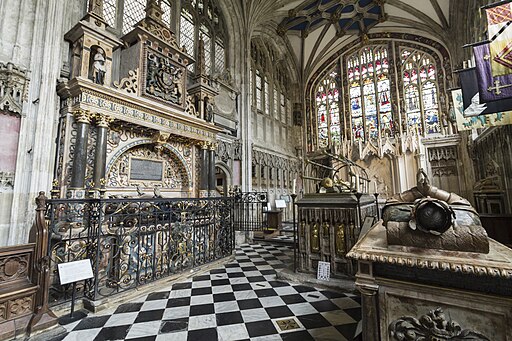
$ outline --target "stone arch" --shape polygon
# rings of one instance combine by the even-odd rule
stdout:
[[[187,165],[186,161],[176,148],[166,142],[163,146],[161,153],[153,149],[154,142],[150,139],[140,139],[127,144],[116,151],[109,159],[106,169],[107,187],[114,188],[122,188],[131,187],[135,184],[141,183],[145,184],[147,183],[153,186],[161,186],[162,189],[183,191],[188,190],[193,184],[193,179],[190,169]],[[128,161],[131,156],[145,158],[149,160],[162,162],[162,179],[158,181],[147,180],[145,181],[140,180],[133,181],[129,179],[128,168]]]

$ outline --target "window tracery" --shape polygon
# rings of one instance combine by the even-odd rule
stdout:
[[[312,113],[310,117],[312,130],[308,132],[317,148],[324,148],[335,144],[340,141],[342,133],[354,141],[373,141],[374,145],[378,138],[393,138],[400,134],[414,134],[424,136],[441,133],[440,119],[441,105],[439,101],[443,77],[439,68],[440,60],[435,51],[406,42],[390,41],[389,42],[363,46],[341,58],[322,72],[324,76],[319,77],[313,92]],[[343,84],[336,80],[338,76],[335,71],[339,66],[342,70]],[[336,112],[344,114],[335,116]],[[340,129],[340,122],[344,128]],[[344,110],[340,111],[342,105]]]
[[[197,44],[200,38],[204,41],[205,61],[205,70],[208,75],[220,74],[225,70],[226,60],[225,42],[224,38],[225,34],[223,23],[220,16],[220,12],[212,0],[183,0],[180,18],[179,37],[180,45],[185,45],[188,53],[198,59],[197,52]],[[193,71],[193,65],[189,70]]]
[[[328,146],[330,140],[332,144],[340,141],[340,133],[339,88],[336,81],[337,73],[333,71],[321,82],[317,89],[316,95],[318,146],[320,148],[324,148]]]

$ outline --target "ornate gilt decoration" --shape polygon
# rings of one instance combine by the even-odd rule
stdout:
[[[129,70],[128,72],[128,76],[124,78],[123,78],[118,82],[114,82],[114,87],[120,90],[124,91],[129,94],[137,95],[138,93],[138,84],[139,80],[138,76],[139,72],[139,68],[134,69],[136,70]]]
[[[0,110],[2,110],[20,115],[22,114],[23,102],[27,101],[29,81],[28,71],[20,68],[12,63],[5,64],[0,62]]]
[[[442,341],[446,341],[450,340],[457,341],[469,340],[490,341],[490,339],[479,332],[468,329],[464,329],[455,321],[446,318],[442,308],[438,307],[418,319],[410,316],[404,316],[390,323],[389,328],[389,334],[392,340],[403,341],[403,340],[416,341],[431,340]]]
[[[313,226],[311,230],[311,252],[313,252],[315,253],[320,251],[319,230],[319,224],[317,221]]]
[[[190,115],[195,117],[199,117],[199,113],[197,111],[195,106],[193,102],[193,98],[191,96],[187,96],[186,99],[186,105],[185,112]]]
[[[80,123],[85,123],[90,124],[92,119],[94,115],[92,114],[88,111],[84,110],[78,110],[74,112],[75,122]]]
[[[97,113],[94,117],[97,125],[99,127],[104,127],[108,128],[110,123],[114,122],[112,121],[114,120],[110,117],[106,115],[98,114]]]
[[[145,84],[145,94],[154,97],[158,99],[178,105],[183,106],[186,94],[184,77],[185,73],[184,68],[176,64],[170,59],[154,51],[148,50],[147,55],[147,72]]]
[[[165,189],[173,189],[177,190],[188,189],[191,180],[187,168],[181,159],[175,154],[167,150],[164,143],[162,148],[155,151],[147,145],[142,145],[129,149],[118,157],[110,168],[107,177],[107,186],[116,188],[123,187],[133,187],[139,185],[142,187],[152,187],[158,185]],[[163,162],[163,180],[157,182],[141,180],[130,180],[130,159],[133,157]]]
[[[336,253],[340,256],[344,256],[346,252],[345,239],[345,226],[342,222],[337,228],[336,239]]]

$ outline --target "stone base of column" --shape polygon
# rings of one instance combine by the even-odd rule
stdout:
[[[68,189],[66,194],[66,198],[71,199],[82,199],[86,198],[87,192],[87,190],[83,189]]]

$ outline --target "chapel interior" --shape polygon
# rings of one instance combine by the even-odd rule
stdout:
[[[512,340],[512,0],[0,0],[0,340],[302,340]]]

